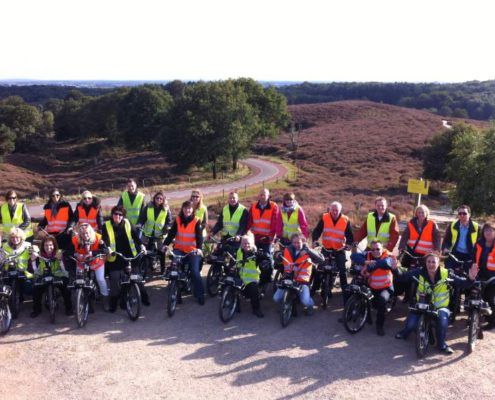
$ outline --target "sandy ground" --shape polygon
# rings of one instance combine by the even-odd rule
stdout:
[[[151,307],[144,308],[142,318],[132,323],[122,309],[113,314],[104,313],[99,305],[84,329],[76,329],[74,317],[66,317],[60,312],[55,325],[50,325],[46,311],[35,320],[29,318],[30,303],[24,303],[21,315],[7,335],[0,338],[0,399],[122,399],[133,398],[156,399],[208,399],[212,398],[275,399],[295,398],[322,399],[337,398],[458,399],[474,398],[495,399],[495,374],[492,369],[495,362],[495,332],[488,332],[471,355],[467,355],[465,315],[449,329],[448,340],[456,352],[451,356],[443,356],[432,348],[425,360],[418,361],[414,348],[414,334],[407,342],[394,339],[393,335],[401,326],[407,308],[399,303],[386,320],[386,336],[378,337],[373,326],[368,325],[356,335],[349,335],[337,320],[341,310],[341,296],[335,296],[329,309],[316,311],[312,318],[300,314],[286,329],[281,327],[275,305],[268,297],[263,300],[265,318],[259,319],[252,315],[248,302],[242,302],[242,312],[226,325],[218,319],[218,298],[208,298],[205,306],[201,307],[186,296],[172,319],[165,312],[165,281],[150,282]]]

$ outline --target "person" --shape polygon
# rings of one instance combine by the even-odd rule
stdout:
[[[109,249],[109,254],[106,259],[105,266],[110,278],[110,287],[109,310],[112,313],[116,311],[117,305],[120,297],[120,304],[121,308],[125,308],[125,300],[124,293],[121,292],[120,282],[122,273],[127,264],[127,262],[117,255],[112,255],[113,251],[121,253],[127,258],[136,257],[138,253],[138,249],[145,252],[145,249],[134,226],[125,218],[126,214],[126,209],[122,206],[116,205],[111,210],[111,219],[104,224],[102,234],[103,240]],[[150,304],[149,297],[143,284],[140,284],[141,300],[144,305],[149,306]],[[135,260],[132,267],[137,270],[137,264]]]
[[[65,268],[64,261],[62,255],[62,251],[58,249],[58,245],[56,239],[51,236],[46,236],[41,243],[41,252],[33,251],[31,255],[31,267],[34,273],[34,279],[36,280],[42,278],[47,267],[45,259],[52,260],[51,265],[51,272],[54,277],[56,277],[62,281],[62,285],[58,287],[63,298],[65,309],[65,313],[68,317],[73,314],[72,306],[71,293],[67,286],[69,280],[68,277],[68,273]],[[31,318],[36,318],[42,311],[42,297],[45,287],[34,285],[33,292],[33,310],[31,314]]]
[[[33,274],[29,269],[29,262],[32,251],[32,246],[30,242],[25,241],[25,234],[23,230],[17,227],[13,227],[10,231],[6,242],[2,246],[2,253],[0,258],[16,255],[17,265],[17,269],[23,273],[26,279],[24,280],[20,280],[21,285],[20,296],[21,302],[24,300],[24,295],[32,293],[32,284]],[[4,264],[4,269],[8,269],[8,265]]]
[[[79,268],[83,268],[83,263],[85,259],[101,254],[105,254],[108,252],[108,248],[102,238],[101,234],[97,233],[89,223],[83,223],[79,225],[77,234],[72,237],[72,243],[75,257],[78,261],[77,266]],[[102,296],[105,310],[109,309],[108,299],[109,293],[108,287],[105,278],[105,270],[104,266],[105,262],[103,258],[97,258],[91,262],[90,267],[94,272],[101,296]]]
[[[49,201],[43,206],[44,213],[44,217],[38,226],[38,231],[44,231],[48,234],[56,238],[59,249],[66,250],[70,247],[70,234],[72,230],[74,217],[71,205],[63,199],[59,190],[55,188],[51,192]]]
[[[262,319],[265,316],[261,310],[259,290],[259,285],[260,271],[255,261],[256,247],[254,244],[254,239],[252,235],[247,234],[242,236],[239,249],[237,250],[236,257],[237,262],[240,267],[239,275],[243,283],[243,292],[246,297],[250,299],[253,314]]]
[[[203,237],[206,238],[207,234],[206,228],[208,221],[208,212],[207,207],[204,203],[203,194],[200,190],[196,189],[192,191],[190,201],[192,202],[195,216],[197,217],[201,224],[203,232]]]
[[[455,257],[461,261],[469,261],[473,260],[474,248],[475,244],[480,238],[480,233],[479,224],[472,220],[469,206],[465,205],[460,205],[457,210],[458,219],[450,224],[447,228],[445,232],[442,244],[442,252],[445,254],[452,253]],[[450,257],[448,257],[445,262],[445,266],[449,269],[455,268],[456,264],[455,260]],[[470,266],[469,264],[465,265],[466,273]]]
[[[286,245],[290,244],[292,235],[296,233],[302,233],[306,239],[309,237],[308,224],[305,214],[302,208],[295,199],[295,193],[286,193],[283,197],[283,201],[281,209],[281,217],[278,221],[276,233],[282,244]]]
[[[438,255],[432,253],[426,256],[426,266],[420,269],[416,269],[402,275],[400,279],[410,280],[414,277],[418,278],[417,300],[422,293],[426,295],[431,294],[434,307],[438,313],[436,327],[438,349],[443,353],[449,355],[453,353],[452,348],[446,344],[446,334],[449,322],[449,288],[446,281],[449,276],[449,272],[446,268],[440,267],[440,260]],[[404,328],[395,335],[396,339],[407,339],[410,333],[415,330],[419,321],[420,314],[412,311],[408,315]],[[456,276],[451,273],[450,276],[453,280],[453,285],[462,289],[466,289],[471,286],[478,272],[478,266],[473,264],[469,271],[468,278],[463,278]]]
[[[475,262],[473,265],[480,269],[479,278],[481,281],[485,281],[495,276],[495,225],[488,222],[483,225],[481,232],[481,237],[475,245],[475,251],[474,258]],[[492,310],[492,315],[484,317],[487,319],[487,324],[483,328],[488,330],[495,327],[495,283],[492,283],[486,287],[483,294],[483,298],[490,306]]]
[[[312,273],[313,265],[310,261],[319,264],[324,262],[324,257],[315,251],[309,249],[306,243],[306,237],[301,233],[293,233],[290,240],[291,244],[287,246],[284,250],[282,259],[284,268],[283,277],[289,277],[293,272],[293,279],[300,284],[299,300],[306,309],[306,315],[313,315],[314,302],[311,296],[310,287],[309,288]],[[273,300],[277,303],[282,301],[284,290],[279,288],[274,292]]]
[[[378,240],[372,240],[369,245],[370,249],[366,254],[358,253],[352,255],[353,260],[365,266],[361,271],[361,275],[366,278],[369,286],[373,295],[373,301],[377,311],[376,327],[376,331],[379,336],[385,336],[384,326],[387,304],[389,304],[390,300],[394,295],[393,278],[393,270],[397,269],[397,259],[391,255],[387,249],[384,249],[382,243]],[[356,260],[362,257],[362,260]]]
[[[75,225],[87,223],[97,232],[101,232],[104,222],[100,199],[93,195],[89,190],[84,190],[81,196],[81,200],[76,207],[74,214],[74,217],[73,221]]]
[[[201,222],[194,214],[194,209],[192,201],[184,201],[182,205],[180,213],[176,218],[164,242],[164,252],[166,247],[174,240],[173,250],[174,254],[181,255],[188,255],[187,260],[190,266],[192,274],[193,294],[200,305],[204,305],[205,301],[203,282],[200,273],[202,260],[203,230]]]
[[[136,227],[141,230],[144,236],[143,240],[146,244],[148,250],[152,250],[151,246],[152,242],[150,238],[156,238],[157,250],[162,272],[163,273],[165,265],[165,256],[161,249],[162,242],[172,224],[172,216],[168,206],[166,196],[162,191],[158,191],[153,197],[153,198],[142,210]]]
[[[367,238],[367,248],[369,251],[370,243],[374,240],[379,240],[385,248],[391,253],[399,240],[399,228],[396,216],[392,213],[388,211],[388,207],[387,200],[383,197],[377,197],[375,200],[375,210],[369,212],[366,218],[359,229],[355,234],[355,241],[358,243]]]
[[[346,259],[345,248],[354,242],[353,234],[349,218],[342,213],[342,204],[334,200],[329,206],[328,211],[322,215],[312,233],[312,240],[315,244],[321,236],[323,249],[321,253],[326,257],[333,253],[339,270],[339,275],[340,283],[343,293],[344,304],[347,299],[347,292],[344,290],[347,285],[347,278],[345,265]],[[321,283],[321,274],[316,274],[313,289],[317,291]]]
[[[144,205],[145,196],[142,192],[138,191],[137,186],[135,179],[129,178],[127,181],[127,190],[122,192],[117,205],[125,207],[126,213],[126,219],[133,225],[137,224],[140,214]]]
[[[239,246],[241,237],[245,235],[247,231],[249,212],[243,205],[239,203],[239,197],[237,192],[233,191],[229,193],[228,204],[224,206],[218,219],[211,231],[210,236],[214,236],[220,231],[222,236],[222,241],[231,238],[235,238],[235,241],[229,246],[236,250]]]
[[[32,228],[30,215],[28,209],[25,204],[17,201],[18,197],[17,193],[13,190],[9,190],[5,196],[6,203],[2,204],[0,208],[0,224],[2,229],[0,233],[0,237],[7,237],[11,228],[18,227],[24,231],[26,237],[26,241],[32,243],[34,237]]]
[[[414,256],[424,256],[430,253],[440,253],[441,245],[441,234],[435,221],[429,219],[429,210],[427,206],[423,205],[419,205],[415,209],[413,218],[408,222],[407,226],[402,235],[398,248],[400,253],[406,249]],[[402,266],[408,268],[412,259],[406,256],[402,260]],[[424,266],[424,258],[422,262]]]
[[[260,284],[263,288],[272,279],[273,265],[273,243],[276,236],[276,230],[278,222],[280,218],[280,213],[278,205],[270,199],[270,193],[267,188],[263,188],[260,192],[258,197],[258,201],[252,205],[249,211],[248,224],[248,229],[253,233],[256,247],[265,254],[269,261],[268,268],[261,270],[260,280]]]

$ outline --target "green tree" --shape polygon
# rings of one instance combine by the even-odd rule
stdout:
[[[13,152],[15,148],[15,144],[16,136],[14,131],[4,124],[0,124],[0,162],[3,162],[3,157],[7,154]]]

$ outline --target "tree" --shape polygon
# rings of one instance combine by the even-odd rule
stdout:
[[[12,153],[15,148],[15,143],[16,137],[15,132],[5,125],[0,123],[0,162],[3,162],[3,157],[7,154]]]
[[[37,107],[26,104],[19,96],[13,96],[0,101],[0,123],[5,125],[15,132],[17,139],[25,139],[36,134],[40,134],[43,124],[42,115]]]

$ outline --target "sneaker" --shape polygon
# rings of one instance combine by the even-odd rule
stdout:
[[[263,318],[264,316],[264,315],[260,309],[255,309],[257,310],[253,310],[253,314],[257,316],[259,318]]]
[[[449,346],[446,346],[441,349],[440,348],[440,352],[446,355],[450,355],[454,353],[453,349]]]

